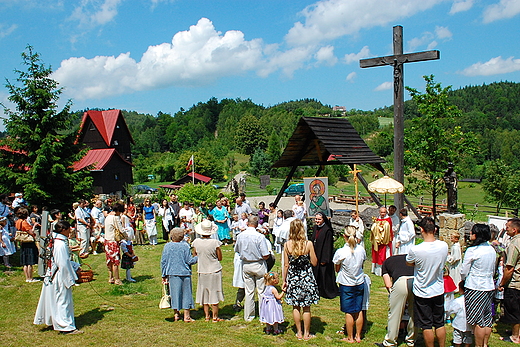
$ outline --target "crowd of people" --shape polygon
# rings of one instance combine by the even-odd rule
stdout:
[[[139,259],[134,250],[134,244],[157,245],[158,228],[167,242],[163,250],[160,266],[164,285],[168,284],[175,321],[193,322],[190,312],[198,304],[202,305],[206,321],[220,322],[219,305],[224,299],[222,280],[222,244],[234,244],[233,285],[238,289],[233,307],[237,312],[243,310],[246,322],[256,317],[255,292],[260,304],[258,312],[267,334],[281,334],[284,320],[282,301],[291,306],[297,339],[308,340],[315,337],[311,331],[311,306],[323,299],[340,298],[340,310],[345,314],[344,341],[352,343],[362,341],[370,295],[370,276],[364,273],[364,262],[367,258],[364,245],[365,224],[354,210],[342,234],[344,246],[336,250],[330,218],[320,211],[312,217],[312,229],[307,230],[307,219],[300,197],[296,196],[293,208],[282,212],[272,202],[267,209],[262,201],[253,211],[244,194],[236,199],[233,207],[224,195],[213,204],[203,202],[195,208],[190,202],[179,203],[176,194],[153,204],[149,197],[137,206],[130,196],[126,201],[94,200],[91,210],[87,200],[79,200],[68,213],[52,210],[43,215],[38,206],[28,206],[21,193],[17,193],[14,202],[0,196],[1,255],[6,268],[10,268],[9,256],[18,251],[27,283],[36,283],[33,266],[38,265],[38,275],[44,279],[34,323],[50,325],[64,334],[78,334],[74,321],[72,291],[83,258],[105,252],[109,283],[121,286],[120,268],[127,270],[124,280],[132,282],[131,270]],[[484,224],[475,224],[470,232],[467,249],[463,253],[458,232],[450,235],[451,248],[438,238],[438,228],[432,218],[426,217],[413,224],[407,210],[391,207],[380,208],[370,230],[372,250],[372,273],[381,277],[389,293],[388,327],[381,346],[397,346],[400,331],[404,330],[404,341],[409,347],[416,343],[416,330],[421,329],[426,347],[434,346],[435,337],[440,347],[446,344],[445,323],[453,324],[453,345],[469,347],[475,340],[475,346],[488,346],[492,325],[500,314],[503,321],[512,325],[511,335],[503,340],[519,343],[520,311],[520,219],[509,219],[503,232]],[[192,267],[198,263],[195,301],[192,290]],[[281,254],[281,274],[272,271],[276,253]],[[29,239],[16,245],[17,234],[24,234]],[[422,242],[415,244],[416,230],[421,232]],[[43,256],[49,248],[53,256]]]

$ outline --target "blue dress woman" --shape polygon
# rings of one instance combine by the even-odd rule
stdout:
[[[230,216],[226,208],[222,206],[222,202],[218,199],[216,202],[216,207],[212,210],[212,214],[214,218],[214,222],[218,227],[217,233],[220,241],[230,239],[230,230],[229,226],[227,222]]]

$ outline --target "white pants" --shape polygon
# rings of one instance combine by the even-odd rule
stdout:
[[[86,226],[80,223],[77,223],[76,227],[78,235],[79,236],[77,237],[81,239],[80,244],[80,254],[87,253],[88,253],[90,242],[90,229]]]
[[[265,287],[264,280],[264,276],[267,271],[267,266],[265,260],[253,262],[243,262],[243,276],[245,288],[245,294],[244,317],[245,321],[252,321],[255,317],[255,302],[254,300],[255,288],[258,293],[259,298]]]

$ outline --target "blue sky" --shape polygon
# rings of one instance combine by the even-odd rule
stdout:
[[[295,99],[314,98],[326,104],[368,110],[392,104],[392,69],[388,67],[360,69],[358,59],[392,54],[392,26],[401,24],[404,29],[404,53],[436,49],[441,51],[441,60],[405,64],[405,85],[424,90],[423,75],[434,74],[438,82],[454,88],[498,81],[520,81],[520,0],[326,0],[318,1],[292,0],[81,0],[0,0],[0,76],[15,82],[13,70],[22,68],[20,55],[28,43],[54,71],[54,77],[64,89],[63,100],[73,99],[73,110],[88,108],[118,108],[156,115],[160,111],[171,114],[212,98],[250,98],[253,102],[267,106]],[[6,88],[0,89],[0,100],[9,106]]]

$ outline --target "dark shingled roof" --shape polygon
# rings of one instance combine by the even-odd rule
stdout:
[[[341,118],[311,117],[301,117],[299,122],[286,147],[282,155],[278,161],[273,164],[273,167],[291,167],[295,165],[302,166],[312,165],[365,164],[370,164],[378,169],[382,170],[381,165],[385,160],[374,153],[362,139],[347,119]]]

